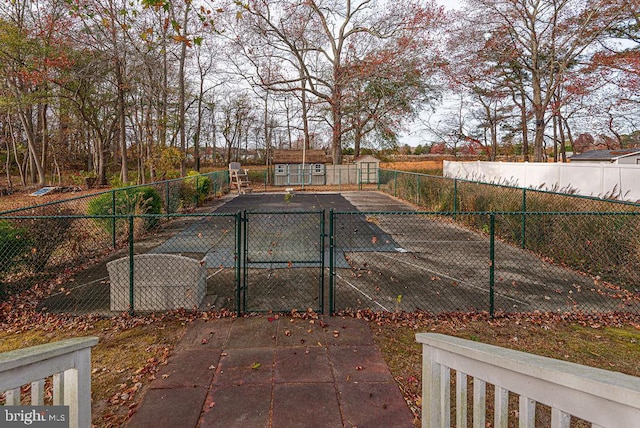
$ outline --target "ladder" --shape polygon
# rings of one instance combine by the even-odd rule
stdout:
[[[247,169],[241,169],[238,164],[236,168],[232,168],[233,162],[230,166],[229,173],[231,188],[236,190],[237,188],[238,194],[242,194],[251,193],[252,189],[250,186],[250,183]]]

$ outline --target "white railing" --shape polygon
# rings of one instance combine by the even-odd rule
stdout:
[[[640,378],[525,353],[439,334],[419,333],[415,339],[423,345],[422,427],[467,427],[468,412],[472,413],[473,427],[485,427],[486,411],[487,384],[494,385],[494,427],[507,427],[509,415],[509,392],[516,393],[519,397],[517,417],[519,428],[534,428],[535,422],[536,402],[551,407],[550,426],[554,428],[568,428],[572,416],[588,421],[595,427],[627,428],[640,426]],[[455,424],[450,420],[452,401],[455,406]],[[472,391],[468,391],[470,377],[473,383]],[[455,381],[451,379],[451,370],[455,370]]]
[[[91,348],[99,342],[97,337],[86,337],[65,340],[48,344],[21,349],[0,354],[0,392],[5,391],[5,406],[19,406],[21,402],[21,386],[31,384],[31,405],[44,405],[45,379],[52,376],[52,385],[53,405],[62,405],[69,406],[69,422],[71,428],[87,428],[91,426]]]

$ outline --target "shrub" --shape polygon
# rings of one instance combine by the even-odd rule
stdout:
[[[187,178],[185,178],[183,188],[183,195],[182,195],[185,205],[192,201],[198,204],[202,203],[210,193],[211,189],[211,180],[208,176],[202,175],[196,171],[190,171]]]
[[[92,215],[118,215],[161,214],[162,201],[158,193],[153,187],[145,186],[119,189],[101,195],[89,202],[87,214]],[[113,233],[113,223],[111,219],[105,218],[95,219],[97,224],[104,228],[109,233]],[[158,218],[145,218],[144,223],[144,228],[149,229],[158,225]],[[121,218],[116,220],[116,228],[125,221]],[[113,211],[113,192],[115,192],[115,214]]]

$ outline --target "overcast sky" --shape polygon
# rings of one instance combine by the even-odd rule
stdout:
[[[407,144],[414,147],[420,144],[428,144],[436,140],[428,131],[424,130],[422,126],[418,123],[415,123],[408,126],[409,129],[405,132],[401,133],[398,143],[401,145]],[[443,5],[446,9],[457,9],[461,7],[462,0],[434,0],[439,4]],[[438,109],[442,114],[446,114],[447,108],[444,102]]]
[[[436,0],[436,3],[440,4],[444,6],[449,9],[456,9],[460,7],[461,0]]]

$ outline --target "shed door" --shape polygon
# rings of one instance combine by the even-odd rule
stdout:
[[[299,185],[303,184],[303,179],[305,185],[311,184],[311,178],[312,172],[311,165],[307,164],[304,165],[304,169],[302,164],[292,164],[288,166],[288,185]]]
[[[360,164],[359,178],[360,178],[359,182],[367,184],[370,183],[378,183],[378,164],[375,162],[364,162]]]

